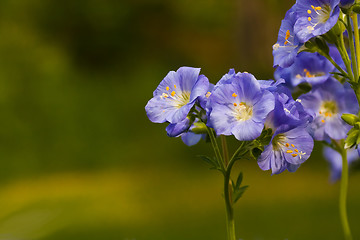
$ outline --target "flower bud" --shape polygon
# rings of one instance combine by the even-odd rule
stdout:
[[[200,134],[205,134],[207,133],[207,129],[206,125],[202,122],[195,122],[193,125],[195,126],[191,128],[191,130],[193,133]]]
[[[358,116],[352,114],[348,114],[344,113],[346,114],[342,114],[341,118],[348,124],[352,126],[354,126],[359,120]]]

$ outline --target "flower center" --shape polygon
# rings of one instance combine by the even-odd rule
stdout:
[[[309,31],[313,31],[316,26],[316,25],[325,23],[330,17],[331,9],[330,5],[316,6],[311,5],[311,9],[308,9],[307,12],[309,15],[308,20],[310,24],[307,28]],[[315,18],[315,22],[314,20]]]
[[[288,142],[287,140],[288,140],[284,134],[277,134],[273,139],[272,143],[274,151],[279,151],[283,150],[285,154],[289,154],[293,157],[297,157],[297,156],[301,159],[304,154],[305,156],[306,152],[300,151],[297,148],[294,144]],[[285,151],[284,149],[285,146]]]
[[[174,94],[173,98],[174,100],[175,106],[176,108],[180,108],[189,103],[190,99],[190,92],[185,91],[178,94]]]
[[[338,110],[338,109],[337,105],[335,101],[324,101],[321,106],[319,110],[319,113],[322,118],[321,122],[325,123],[325,118],[330,118],[335,114],[337,114]]]
[[[244,121],[250,119],[252,117],[253,113],[253,107],[243,102],[238,103],[240,104],[235,103],[233,104],[235,108],[235,118],[240,121]]]
[[[301,78],[306,77],[310,78],[317,77],[325,75],[325,73],[323,72],[319,72],[312,74],[311,75],[310,71],[305,68],[304,71],[303,69],[305,75],[303,76],[299,74],[296,75],[296,78]]]

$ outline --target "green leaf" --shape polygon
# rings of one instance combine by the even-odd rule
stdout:
[[[242,182],[243,178],[243,174],[244,173],[240,172],[236,182],[236,184],[234,188],[236,189],[240,189],[239,188]]]
[[[210,169],[214,169],[219,170],[220,168],[216,159],[208,157],[203,155],[199,155],[200,158],[206,162],[211,166]]]
[[[233,197],[233,202],[235,203],[241,198],[243,194],[249,186],[247,185],[242,187],[241,187],[235,191],[234,190]]]

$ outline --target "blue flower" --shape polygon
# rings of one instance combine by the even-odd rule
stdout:
[[[330,164],[331,174],[330,179],[333,183],[341,178],[342,166],[342,158],[340,153],[333,149],[329,147],[324,147],[323,152],[325,158]],[[347,158],[349,165],[353,162],[359,159],[359,156],[357,152],[354,148],[347,150]]]
[[[273,111],[269,113],[265,123],[265,127],[275,130],[281,126],[285,126],[289,129],[295,128],[301,126],[307,126],[307,124],[313,120],[312,116],[306,112],[304,108],[301,103],[301,100],[294,100],[291,95],[288,89],[284,87],[279,89],[279,91],[273,93],[275,97],[275,107]]]
[[[182,67],[175,72],[171,70],[161,82],[153,94],[154,98],[150,99],[145,108],[149,119],[153,122],[158,123],[162,123],[167,121],[171,123],[176,123],[180,122],[186,118],[189,112],[194,105],[199,96],[205,95],[209,86],[209,80],[203,75],[199,76],[200,68]]]
[[[277,43],[273,45],[273,52],[274,60],[273,67],[279,66],[284,68],[292,65],[297,54],[299,47],[300,49],[300,44],[298,39],[293,30],[296,19],[296,14],[294,6],[289,10],[287,12],[285,17],[282,21],[278,35]]]
[[[329,78],[326,82],[313,88],[310,92],[299,97],[303,106],[314,118],[313,122],[309,126],[314,136],[314,140],[326,140],[330,139],[338,140],[346,138],[347,132],[350,130],[351,126],[347,124],[340,118],[343,113],[348,113],[357,114],[358,106],[356,103],[356,97],[353,90],[346,87],[333,78]]]
[[[253,75],[248,73],[241,73],[232,76],[229,84],[223,84],[216,86],[210,97],[211,111],[209,119],[210,124],[218,135],[234,135],[239,140],[252,140],[260,136],[264,126],[265,119],[268,114],[274,107],[274,96],[269,91],[261,90],[260,85]]]
[[[297,20],[294,26],[294,31],[296,35],[303,43],[309,40],[310,38],[324,34],[330,30],[334,26],[338,20],[340,11],[338,4],[339,4],[340,0],[297,0],[296,5]]]
[[[258,163],[259,167],[263,170],[272,170],[272,174],[278,174],[282,172],[287,169],[288,171],[292,172],[296,171],[299,166],[310,157],[310,155],[313,149],[314,143],[313,139],[307,131],[305,127],[299,127],[288,130],[287,126],[283,125],[276,130],[273,136],[269,145],[265,146],[264,150],[258,159]]]
[[[335,71],[334,66],[324,57],[317,53],[301,52],[295,59],[294,64],[288,68],[284,68],[278,67],[276,70],[275,76],[277,79],[281,78],[285,80],[288,85],[295,87],[301,83],[306,82],[314,86],[315,85],[320,84],[324,82],[332,75],[329,73]]]
[[[178,123],[173,124],[169,124],[166,129],[168,137],[178,137],[180,136],[182,140],[186,145],[191,146],[196,144],[199,142],[201,138],[205,138],[205,134],[197,134],[191,131],[191,130],[194,126],[194,121],[197,123],[198,119],[191,121],[190,117],[186,117],[184,120]]]

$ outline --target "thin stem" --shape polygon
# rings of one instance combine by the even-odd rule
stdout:
[[[225,166],[227,166],[229,161],[229,154],[227,144],[226,137],[223,135],[220,136],[221,140],[223,153],[223,158]]]
[[[358,63],[357,65],[358,60],[355,53],[354,41],[352,29],[351,24],[350,15],[347,14],[346,16],[347,20],[347,24],[346,25],[348,33],[349,39],[349,43],[351,55],[352,69],[353,69],[355,81],[359,78]]]
[[[230,176],[232,167],[235,162],[232,157],[229,163],[229,164],[226,169],[226,171],[224,177],[224,194],[226,209],[227,226],[228,240],[236,240],[235,228],[234,217],[233,205],[232,198],[232,190],[231,188],[232,186],[230,182]]]
[[[347,70],[348,74],[347,74],[349,77],[351,82],[354,82],[354,76],[351,67],[351,62],[347,53],[344,41],[343,34],[340,34],[340,41],[339,41],[335,44],[338,49],[341,56],[343,60]]]
[[[340,216],[343,228],[345,240],[352,240],[352,237],[348,221],[346,203],[347,196],[348,182],[348,166],[347,155],[346,148],[345,150],[343,146],[341,149],[342,163],[342,173],[341,178],[340,193],[339,204]]]
[[[334,61],[329,55],[325,54],[322,55],[327,58],[337,69],[338,70],[344,75],[347,76],[349,75]]]
[[[207,127],[206,126],[208,134],[210,138],[213,149],[214,149],[215,155],[220,166],[224,175],[225,172],[225,169],[223,160],[217,143],[216,138],[211,128]]]
[[[358,21],[357,14],[351,14],[351,18],[353,22],[354,30],[355,41],[356,53],[357,65],[358,73],[360,73],[360,43],[359,38]],[[358,82],[358,79],[355,79],[356,82]]]

